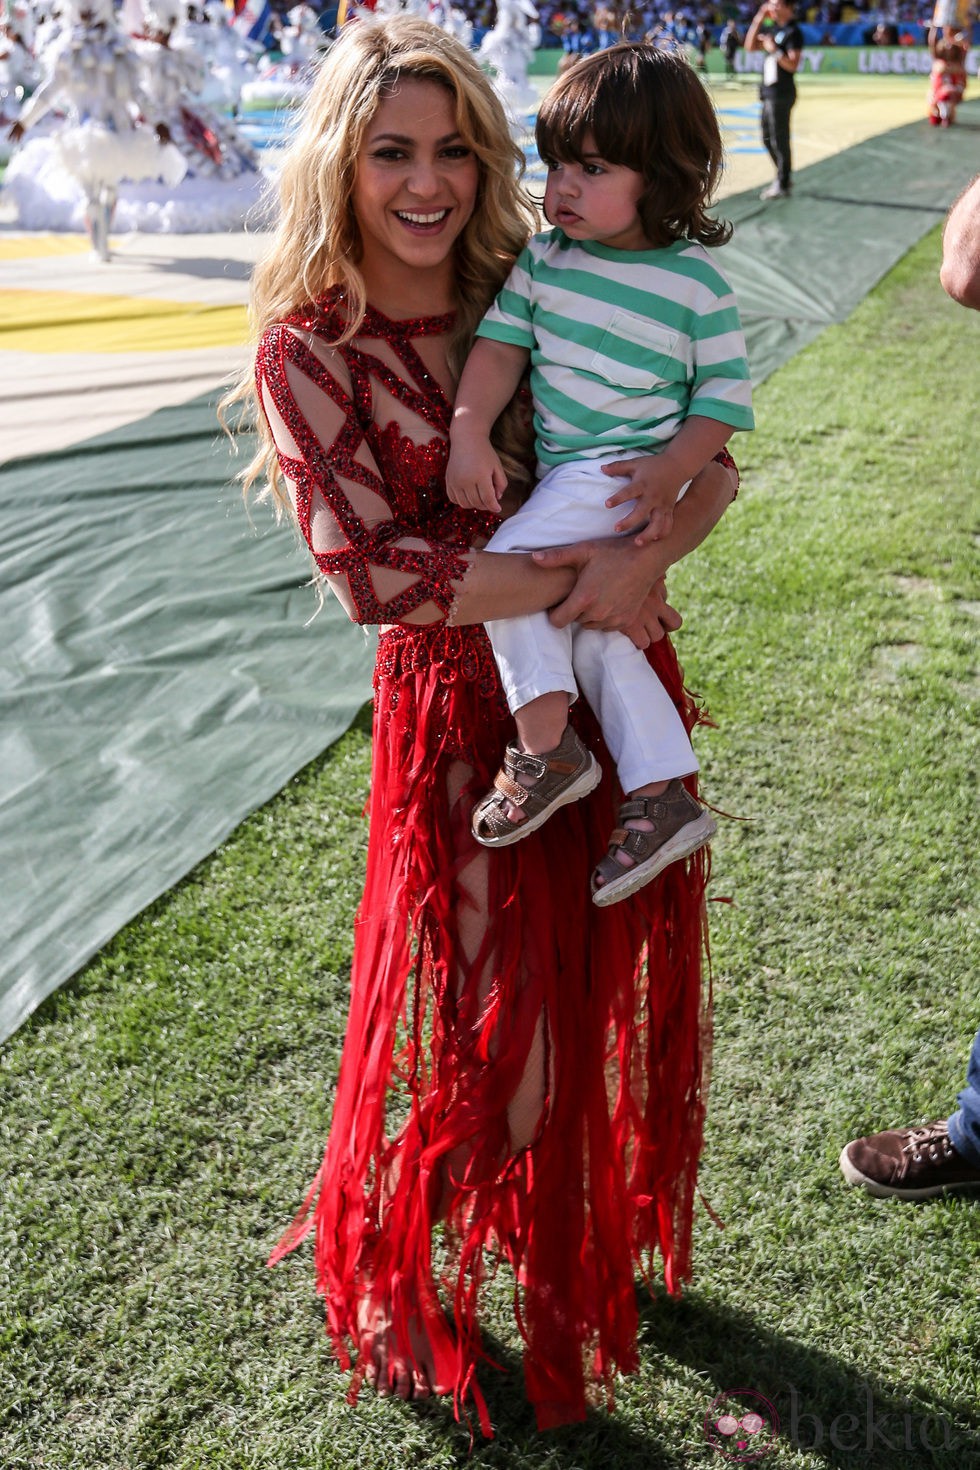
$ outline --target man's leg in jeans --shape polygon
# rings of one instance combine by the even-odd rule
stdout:
[[[974,1040],[968,1068],[966,1086],[958,1096],[959,1109],[948,1121],[948,1133],[954,1147],[963,1158],[976,1167],[980,1168],[980,1030]]]

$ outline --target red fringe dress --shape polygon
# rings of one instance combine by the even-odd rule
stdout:
[[[270,1259],[272,1264],[314,1231],[316,1274],[335,1354],[360,1385],[357,1312],[366,1294],[389,1303],[400,1344],[420,1321],[432,1342],[438,1379],[455,1392],[457,1417],[471,1397],[486,1435],[493,1433],[474,1369],[483,1356],[477,1319],[482,1285],[502,1259],[512,1266],[527,1390],[541,1428],[583,1419],[597,1384],[611,1407],[613,1375],[637,1368],[637,1274],[649,1279],[656,1251],[671,1294],[689,1276],[692,1209],[702,1132],[709,1007],[704,981],[706,856],[675,864],[629,901],[600,911],[590,900],[589,875],[615,824],[620,794],[597,728],[581,700],[572,711],[578,728],[604,762],[605,778],[590,798],[558,811],[541,830],[513,847],[487,852],[470,837],[470,808],[489,786],[513,731],[482,626],[454,627],[447,620],[465,551],[492,528],[492,518],[454,508],[443,491],[450,405],[424,360],[428,338],[450,329],[451,317],[392,321],[370,308],[354,343],[330,350],[341,327],[333,297],[270,329],[259,346],[256,378],[286,477],[295,485],[299,523],[323,572],[346,579],[360,622],[379,624],[366,884],[355,924],[349,1019],[326,1154],[300,1214]],[[691,728],[699,719],[668,640],[650,649],[650,658]],[[427,627],[403,622],[413,608],[432,613]],[[524,1113],[523,1144],[515,1149],[511,1124]]]

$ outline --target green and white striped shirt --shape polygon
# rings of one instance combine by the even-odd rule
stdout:
[[[671,439],[689,414],[717,419],[738,429],[752,430],[751,385],[743,335],[732,289],[705,247],[684,239],[660,250],[624,251],[592,242],[574,242],[555,229],[532,237],[478,330],[478,335],[529,348],[537,458],[545,466],[653,449]]]

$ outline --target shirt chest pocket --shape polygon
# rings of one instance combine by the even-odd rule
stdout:
[[[632,313],[619,310],[609,319],[589,364],[589,371],[611,384],[625,389],[653,391],[663,384],[686,379],[687,370],[679,343],[679,334]]]

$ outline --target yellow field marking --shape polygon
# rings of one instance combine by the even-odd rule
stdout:
[[[87,254],[91,251],[91,245],[85,235],[63,234],[0,236],[0,262],[35,257]]]
[[[926,77],[811,76],[805,73],[798,83],[798,97],[791,124],[794,173],[867,140],[926,117]],[[755,111],[758,95],[758,77],[742,76],[732,84],[716,76],[710,78],[710,90],[724,129],[727,153],[719,197],[750,190],[772,180],[773,166],[761,146],[760,125]]]
[[[38,353],[90,352],[99,354],[140,351],[172,351],[206,347],[237,346],[248,340],[246,309],[241,305],[208,305],[165,301],[143,297],[9,289],[0,291],[0,348]]]

